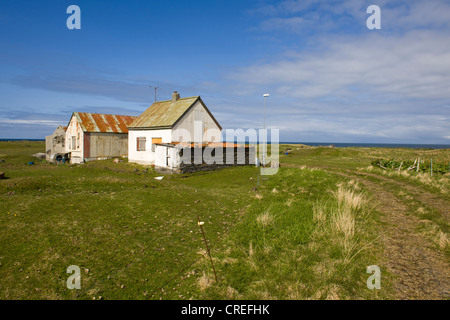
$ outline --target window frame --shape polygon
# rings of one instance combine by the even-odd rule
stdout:
[[[146,137],[137,137],[136,140],[136,150],[139,152],[146,151]]]

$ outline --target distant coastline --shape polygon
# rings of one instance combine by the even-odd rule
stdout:
[[[394,143],[327,143],[305,142],[280,142],[280,144],[302,144],[310,146],[328,146],[333,145],[338,148],[353,147],[365,147],[394,148],[400,148],[423,149],[450,149],[450,144],[416,144]]]
[[[0,139],[0,141],[45,141],[45,139]]]
[[[344,143],[322,142],[280,142],[280,144],[302,144],[310,146],[328,146],[332,145],[337,148],[356,147],[365,147],[394,148],[400,148],[423,149],[450,149],[450,144],[416,144],[394,143]],[[45,139],[0,139],[0,141],[45,141]]]

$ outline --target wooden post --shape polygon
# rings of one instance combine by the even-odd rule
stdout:
[[[409,170],[414,170],[417,160],[418,159],[415,159],[414,164],[407,169]]]
[[[433,174],[433,166],[432,157],[431,159],[431,178]]]
[[[207,242],[206,237],[204,233],[202,225],[203,225],[202,221],[201,223],[199,217],[197,214],[198,220],[198,224],[200,227],[204,240],[207,250],[207,252],[209,256],[212,267],[214,272],[216,284],[218,282],[217,280],[217,276],[216,272],[211,255],[209,247]]]

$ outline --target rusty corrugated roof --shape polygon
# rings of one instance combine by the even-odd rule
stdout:
[[[174,103],[170,100],[156,102],[154,103],[132,123],[128,126],[131,128],[142,128],[165,127],[172,127],[183,114],[201,97],[196,96],[194,97],[180,98]]]
[[[94,113],[74,112],[73,114],[77,119],[81,127],[84,132],[91,132],[114,133],[128,133],[128,127],[137,117],[132,116],[118,115],[102,114]]]

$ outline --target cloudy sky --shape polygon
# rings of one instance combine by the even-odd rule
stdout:
[[[43,1],[1,0],[0,8],[0,138],[44,138],[59,124],[66,125],[73,111],[139,115],[154,101],[154,89],[148,86],[158,86],[157,100],[169,99],[175,89],[182,97],[200,95],[224,128],[261,128],[263,124],[263,93],[270,93],[267,103],[266,123],[269,128],[279,128],[281,141],[324,142],[420,143],[450,144],[450,2],[446,0],[351,0],[247,1],[243,0],[187,1],[149,1],[49,0]],[[66,25],[68,6],[73,4],[81,7],[81,30],[69,30]],[[366,11],[371,4],[381,8],[381,30],[368,30],[366,22],[370,15]]]

